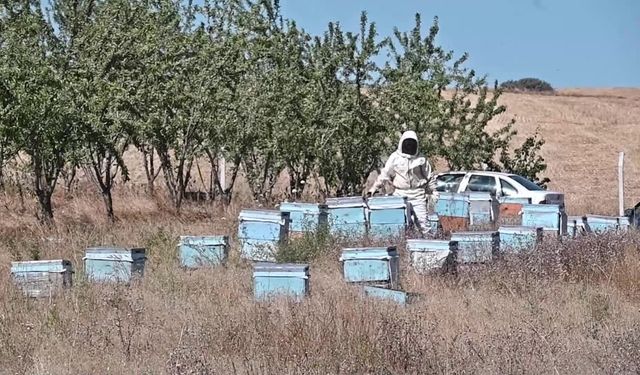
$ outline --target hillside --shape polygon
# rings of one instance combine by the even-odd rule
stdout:
[[[577,213],[588,213],[616,214],[617,210],[617,164],[619,151],[625,151],[625,206],[629,207],[640,201],[640,89],[572,89],[559,91],[557,95],[504,94],[501,101],[509,110],[494,121],[502,125],[515,117],[520,141],[527,135],[532,134],[538,126],[546,142],[542,153],[548,164],[547,176],[552,180],[550,188],[566,192],[568,209]]]

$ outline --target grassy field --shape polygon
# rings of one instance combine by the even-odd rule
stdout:
[[[16,196],[2,196],[0,211],[0,374],[255,374],[272,373],[329,374],[447,374],[451,373],[614,374],[640,372],[640,234],[592,237],[561,243],[547,243],[534,254],[507,258],[502,262],[460,273],[457,278],[442,275],[420,276],[411,271],[401,242],[403,289],[421,295],[416,303],[405,308],[365,299],[342,281],[338,260],[341,244],[309,241],[295,245],[301,253],[312,253],[312,296],[301,305],[282,301],[260,305],[252,301],[251,267],[238,259],[235,237],[228,267],[186,272],[179,267],[176,255],[177,236],[188,234],[235,234],[237,213],[249,203],[241,199],[229,207],[188,204],[182,216],[176,217],[166,202],[148,197],[134,189],[116,191],[115,208],[120,220],[115,226],[106,224],[101,203],[92,186],[84,184],[73,195],[62,192],[56,197],[56,229],[40,227],[33,217],[35,201],[27,199],[23,213]],[[640,200],[640,125],[632,123],[640,117],[640,90],[566,90],[555,96],[505,94],[504,102],[510,109],[497,123],[516,117],[522,137],[539,127],[547,142],[544,152],[548,162],[552,188],[566,192],[570,212],[616,213],[617,203],[615,179],[618,150],[627,152],[627,207]],[[149,257],[144,280],[131,288],[94,286],[83,281],[82,266],[83,249],[96,244],[139,245],[148,248]],[[10,260],[35,258],[69,258],[76,268],[75,288],[52,300],[32,301],[22,298],[9,282]]]

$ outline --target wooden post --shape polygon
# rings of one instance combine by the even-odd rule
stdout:
[[[618,187],[619,209],[619,216],[624,216],[624,152],[619,152],[618,169]]]

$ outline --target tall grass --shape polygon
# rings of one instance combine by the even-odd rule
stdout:
[[[0,232],[0,374],[282,374],[345,374],[546,373],[637,373],[640,369],[640,233],[603,235],[543,244],[533,253],[507,257],[499,262],[451,275],[421,276],[410,270],[402,241],[397,242],[402,256],[402,288],[421,297],[406,307],[364,298],[359,289],[343,282],[338,260],[341,244],[326,236],[302,238],[283,251],[282,260],[310,262],[312,293],[302,304],[281,300],[264,303],[253,302],[251,267],[239,259],[235,231],[236,209],[188,207],[183,216],[175,217],[152,203],[133,196],[122,210],[121,221],[112,227],[90,213],[96,203],[76,201],[73,207],[63,206],[66,214],[55,229],[46,229],[25,218]],[[84,247],[101,244],[144,245],[150,255],[144,279],[129,287],[86,283],[81,264]],[[44,259],[65,257],[75,264],[74,287],[52,299],[28,300],[9,283],[9,261],[33,258],[35,254]],[[233,235],[231,258],[227,266],[187,271],[180,268],[176,255],[177,236],[184,234],[223,234]],[[149,211],[150,215],[134,215],[140,208]]]

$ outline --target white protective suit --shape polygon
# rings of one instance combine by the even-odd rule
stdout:
[[[369,192],[373,194],[382,186],[384,182],[391,182],[395,188],[394,195],[397,196],[406,197],[412,207],[417,223],[419,229],[425,237],[429,231],[428,219],[427,201],[428,197],[435,188],[435,177],[432,172],[432,167],[425,157],[419,155],[419,144],[416,133],[412,131],[405,131],[401,137],[398,144],[398,149],[391,154]],[[414,139],[416,146],[415,152],[412,156],[403,152],[403,143],[410,139]]]

